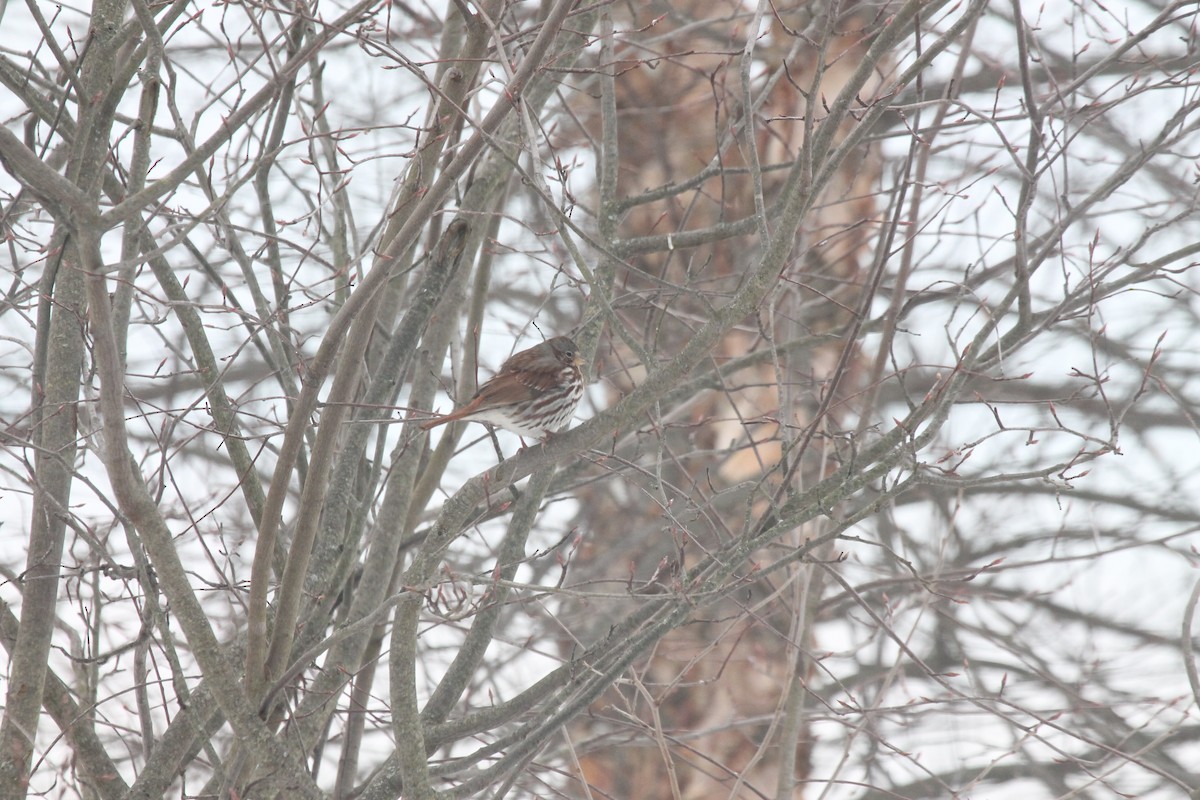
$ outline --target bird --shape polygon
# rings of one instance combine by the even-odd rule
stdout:
[[[562,429],[570,420],[583,395],[584,377],[579,367],[587,362],[579,356],[576,344],[570,337],[559,336],[512,355],[503,365],[496,375],[481,386],[469,402],[451,413],[431,419],[421,424],[423,431],[457,420],[480,422],[531,438],[543,438]]]

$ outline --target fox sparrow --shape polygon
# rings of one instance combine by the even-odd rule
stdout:
[[[481,422],[525,436],[540,438],[563,427],[571,418],[583,394],[584,382],[579,366],[586,362],[578,356],[575,343],[568,337],[556,337],[514,355],[508,359],[494,377],[482,385],[471,400],[464,406],[449,414],[431,419],[420,426],[425,430],[457,420]]]

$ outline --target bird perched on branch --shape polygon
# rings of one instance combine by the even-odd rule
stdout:
[[[452,413],[434,418],[420,425],[425,430],[457,420],[481,422],[531,438],[544,438],[546,434],[558,431],[568,423],[583,395],[584,381],[580,366],[586,363],[578,354],[575,343],[569,337],[555,337],[511,356],[492,379],[483,384],[468,403]]]

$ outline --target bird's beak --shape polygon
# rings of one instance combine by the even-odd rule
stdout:
[[[573,366],[579,366],[586,365],[588,362],[577,354],[573,358]]]

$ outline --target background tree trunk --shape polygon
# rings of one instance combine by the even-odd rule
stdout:
[[[846,452],[845,430],[855,422],[855,398],[862,387],[862,357],[853,338],[840,339],[860,309],[875,236],[879,163],[873,147],[865,145],[845,160],[802,223],[789,264],[768,303],[721,339],[711,357],[716,366],[760,352],[758,364],[722,376],[723,385],[704,391],[645,428],[638,445],[651,467],[620,482],[595,483],[582,493],[578,523],[589,535],[574,564],[579,579],[679,588],[672,578],[766,512],[773,501],[824,477]],[[619,197],[633,199],[648,188],[683,184],[708,167],[720,167],[688,190],[634,205],[622,217],[620,235],[631,239],[712,227],[753,216],[780,203],[782,167],[801,156],[804,139],[827,114],[822,105],[841,91],[873,38],[872,21],[849,5],[775,4],[763,19],[761,41],[746,42],[753,25],[719,28],[720,8],[699,0],[630,5],[616,24],[627,32],[615,83],[619,133]],[[825,577],[809,564],[802,564],[716,608],[707,608],[673,631],[573,728],[582,781],[605,796],[706,798],[801,796],[810,753],[805,684],[813,672],[814,628]],[[647,352],[669,353],[689,338],[691,324],[706,317],[712,295],[733,290],[758,247],[761,230],[705,246],[640,255],[618,273],[615,306]],[[610,380],[610,403],[639,383],[638,356],[614,336],[602,346],[596,369]],[[621,603],[588,606],[594,637],[622,613]],[[822,532],[819,522],[795,529],[788,540],[795,545]],[[805,347],[775,350],[777,343],[809,342]],[[816,558],[835,558],[833,547],[822,547]],[[874,81],[863,91],[864,104],[873,100]],[[732,2],[723,11],[735,16],[742,6]]]

